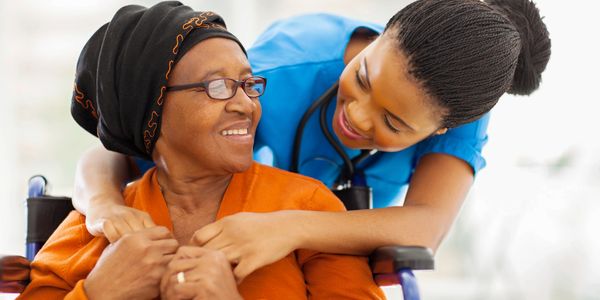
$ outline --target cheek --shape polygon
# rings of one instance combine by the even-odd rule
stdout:
[[[256,102],[255,100],[256,107],[253,113],[253,125],[255,129],[257,127],[262,116],[262,107],[259,99]]]
[[[189,143],[191,140],[202,139],[206,138],[212,127],[219,115],[217,111],[213,111],[210,105],[191,105],[194,103],[185,103],[184,101],[180,101],[180,105],[166,106],[163,112],[164,116],[167,121],[164,127],[163,132],[177,143]]]
[[[356,92],[355,91],[356,88],[353,76],[352,75],[350,70],[351,66],[348,66],[343,72],[339,80],[339,87],[338,92],[339,96],[343,97],[344,98],[354,98]]]
[[[377,149],[385,151],[394,152],[403,150],[417,143],[420,139],[416,136],[404,133],[402,134],[398,134],[391,132],[387,132],[385,128],[381,129],[383,130],[378,131],[374,139]]]
[[[397,134],[390,132],[382,132],[377,134],[375,142],[378,147],[378,149],[386,151],[393,152],[400,151],[410,147],[430,137],[432,133],[425,133],[421,132],[412,134],[406,133]]]

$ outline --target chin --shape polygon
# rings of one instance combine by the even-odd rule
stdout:
[[[241,159],[228,161],[227,163],[226,168],[230,173],[240,173],[245,171],[252,166],[253,162],[253,160],[252,155],[248,157],[240,158]]]

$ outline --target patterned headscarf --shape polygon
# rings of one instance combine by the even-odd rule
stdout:
[[[125,154],[151,159],[152,151],[160,132],[163,101],[170,72],[181,57],[196,44],[209,38],[218,37],[230,39],[238,43],[244,52],[244,48],[234,35],[227,31],[223,19],[217,14],[210,12],[197,12],[177,1],[165,1],[149,8],[136,5],[125,6],[118,11],[110,22],[104,25],[94,33],[81,52],[77,65],[75,84],[72,100],[71,113],[77,123],[93,135],[98,136],[107,149]]]

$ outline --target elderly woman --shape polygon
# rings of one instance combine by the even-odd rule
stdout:
[[[361,257],[325,254],[306,250],[297,250],[280,260],[256,271],[236,285],[230,264],[222,253],[194,246],[194,233],[202,227],[226,216],[240,212],[264,212],[295,209],[340,211],[344,206],[317,180],[256,164],[252,161],[253,137],[262,112],[258,97],[265,91],[266,79],[253,75],[242,46],[236,38],[226,30],[222,18],[210,12],[198,13],[177,2],[163,2],[148,9],[138,6],[127,6],[118,11],[111,21],[96,32],[84,47],[78,62],[72,112],[76,121],[89,132],[98,136],[108,149],[153,160],[157,165],[137,181],[125,188],[124,197],[128,206],[147,212],[157,226],[128,234],[111,246],[105,238],[91,236],[85,228],[85,216],[73,211],[41,250],[32,264],[31,283],[20,297],[27,299],[89,298],[94,299],[168,298],[195,299],[300,299],[312,298],[337,299],[343,298],[378,299],[385,297],[373,281],[365,259]]]

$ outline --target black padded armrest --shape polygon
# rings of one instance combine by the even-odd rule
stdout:
[[[66,197],[41,196],[37,197],[30,197],[27,199],[28,215],[27,220],[28,224],[27,229],[27,237],[26,239],[28,243],[39,242],[44,243],[72,210],[74,210],[70,198]]]
[[[370,256],[370,264],[373,275],[379,285],[384,285],[399,284],[397,277],[397,273],[402,269],[421,270],[429,270],[434,269],[434,260],[432,251],[428,248],[416,246],[386,246],[376,249]]]
[[[0,256],[0,293],[18,293],[22,292],[29,281],[30,275],[30,266],[29,262],[26,258],[19,256]]]

